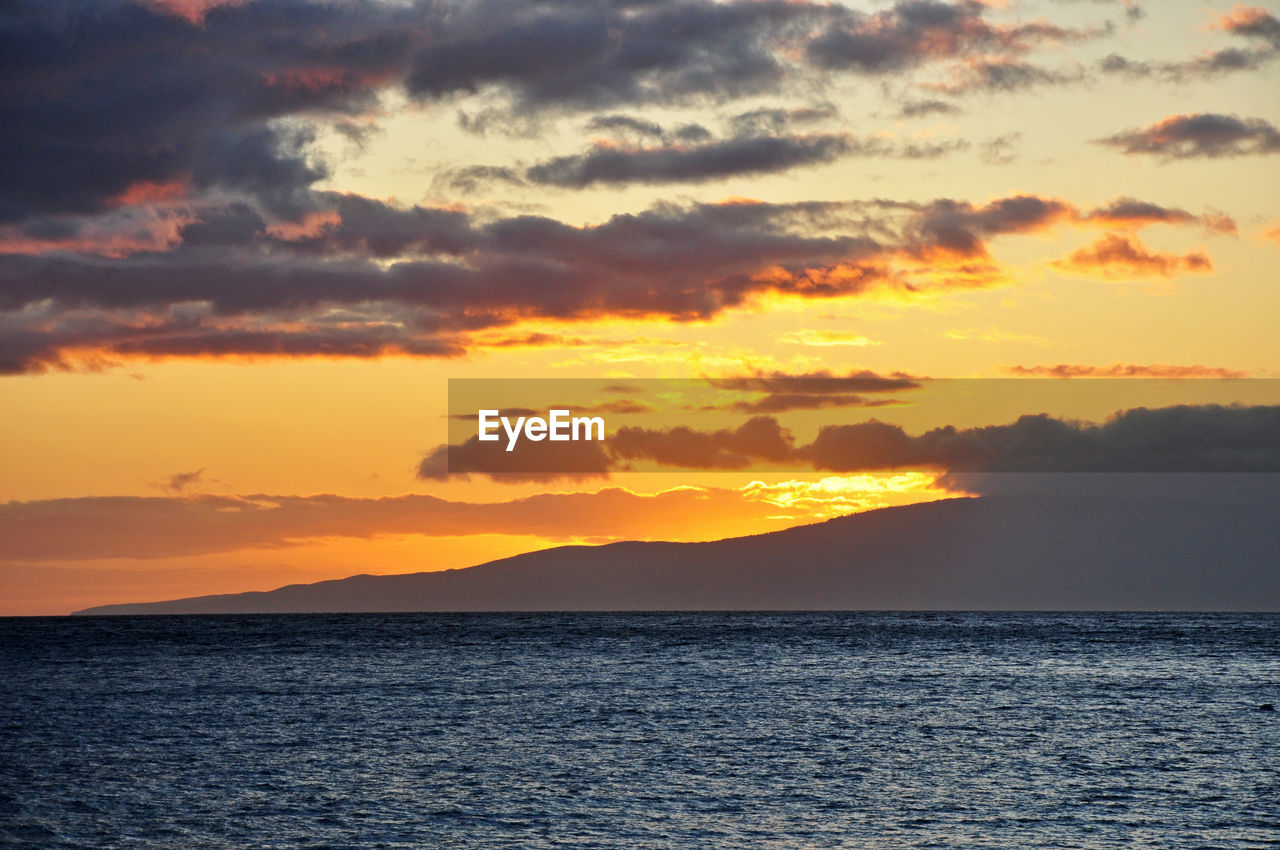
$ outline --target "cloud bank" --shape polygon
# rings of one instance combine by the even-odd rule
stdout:
[[[913,436],[900,426],[876,420],[821,426],[812,442],[803,444],[773,416],[756,415],[736,427],[711,431],[682,426],[671,428],[621,427],[600,443],[564,443],[554,458],[539,443],[508,453],[499,448],[482,455],[474,438],[463,446],[443,446],[428,454],[420,466],[420,478],[442,478],[451,473],[483,473],[501,480],[513,469],[512,480],[530,480],[529,470],[536,470],[542,480],[581,475],[584,464],[592,464],[591,473],[601,475],[649,466],[705,470],[789,469],[855,473],[911,469],[944,473],[967,472],[1210,472],[1255,473],[1280,471],[1280,406],[1179,405],[1155,409],[1141,408],[1120,411],[1101,424],[1063,419],[1044,414],[1025,415],[1007,424],[965,428],[944,425]],[[1074,377],[1082,374],[1065,366],[1053,372]]]

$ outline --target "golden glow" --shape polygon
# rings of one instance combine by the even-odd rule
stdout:
[[[1280,377],[1274,318],[1280,314],[1280,227],[1276,155],[1172,160],[1127,156],[1096,142],[1129,127],[1163,125],[1193,109],[1280,121],[1275,98],[1280,62],[1252,73],[1179,83],[1113,78],[955,99],[945,121],[904,119],[903,102],[939,96],[900,79],[883,88],[834,73],[821,90],[629,110],[668,128],[697,123],[719,136],[749,109],[831,106],[825,130],[859,138],[960,140],[968,146],[940,159],[851,156],[779,173],[682,184],[593,185],[585,189],[494,183],[460,196],[441,177],[466,166],[524,166],[617,143],[585,129],[592,115],[548,114],[536,135],[511,126],[469,134],[458,119],[489,107],[485,94],[426,104],[388,90],[367,113],[343,118],[371,132],[358,143],[322,116],[297,117],[317,138],[305,153],[329,165],[324,191],[466,212],[479,223],[521,215],[546,217],[572,227],[592,227],[662,205],[716,204],[716,215],[750,215],[761,204],[892,201],[894,224],[932,202],[978,207],[1023,194],[1061,203],[1060,210],[1035,227],[983,235],[976,249],[911,242],[867,228],[867,250],[809,269],[778,262],[743,275],[773,284],[704,318],[602,315],[560,319],[503,314],[511,324],[443,332],[467,354],[451,358],[409,357],[389,346],[366,359],[286,355],[156,358],[70,348],[68,371],[0,377],[0,502],[133,496],[337,494],[359,500],[423,493],[456,502],[493,503],[584,489],[584,482],[502,484],[487,479],[424,481],[414,475],[419,460],[446,439],[448,378],[676,378],[863,370],[940,378],[1011,376]],[[497,524],[463,536],[370,533],[177,558],[0,563],[0,614],[59,613],[88,605],[257,589],[350,575],[454,568],[565,542],[602,542],[608,535],[509,534]],[[618,536],[697,540],[760,532],[862,510],[952,496],[926,472],[841,476],[663,471],[589,482],[597,512],[619,487],[631,495],[696,494]],[[971,397],[963,384],[936,387],[942,410],[918,404],[839,412],[853,422],[875,417],[917,433],[946,423],[960,427],[1007,422],[1028,411],[1098,420],[1123,407],[1224,399],[1213,386],[1130,389],[1099,380],[1079,389],[1012,379],[1006,397]],[[131,184],[116,197],[107,217],[58,238],[0,227],[0,253],[76,252],[108,259],[167,249],[179,242],[191,180]],[[1140,23],[1119,23],[1113,41],[1065,45],[1035,59],[1049,68],[1090,68],[1121,46],[1142,61],[1200,54],[1207,38],[1221,47],[1262,13],[1246,5],[1211,11],[1184,3],[1150,8]],[[271,237],[292,242],[325,235],[341,222],[337,211],[266,223]],[[1044,13],[1064,25],[1087,27],[1119,6],[1065,2]],[[1124,197],[1184,212],[1163,224],[1136,213],[1089,217]],[[241,0],[146,0],[197,26],[212,8]],[[324,67],[285,73],[277,84],[302,89],[342,81]],[[858,212],[837,226],[796,224],[798,235],[826,240],[835,231],[860,234]],[[969,79],[973,63],[922,80],[943,90]],[[217,330],[243,330],[246,319],[231,312],[207,320]],[[810,437],[818,419],[801,412],[785,422]],[[287,315],[259,319],[275,330],[298,329]],[[132,318],[143,331],[161,318],[140,313]],[[381,268],[418,257],[376,257]]]
[[[742,489],[746,498],[764,501],[781,509],[781,514],[785,519],[802,520],[823,519],[880,508],[956,496],[934,484],[935,475],[925,473],[909,472],[896,474],[877,475],[827,476],[816,481],[790,480],[772,483],[753,481]]]

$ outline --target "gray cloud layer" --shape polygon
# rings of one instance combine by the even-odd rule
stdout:
[[[821,129],[831,108],[759,109],[731,117],[719,136],[696,124],[667,128],[617,111],[639,104],[718,103],[807,83],[818,100],[824,74],[886,77],[925,67],[985,75],[983,85],[1010,87],[989,73],[1012,74],[1046,45],[1103,37],[1106,28],[1069,29],[1043,21],[1018,22],[975,0],[901,0],[873,14],[809,0],[663,0],[533,4],[508,0],[311,3],[271,0],[210,6],[199,19],[127,0],[15,0],[0,9],[0,162],[0,373],[11,374],[137,356],[463,354],[472,333],[537,317],[580,319],[607,315],[706,318],[767,291],[813,299],[861,293],[876,285],[915,287],[894,264],[959,258],[939,286],[978,286],[990,279],[989,237],[1033,229],[1078,213],[1060,201],[1018,195],[982,205],[947,199],[918,203],[662,205],[583,228],[535,215],[493,217],[428,206],[404,207],[315,189],[327,166],[310,155],[310,128],[322,122],[358,138],[385,90],[444,105],[476,92],[514,115],[598,111],[592,126],[625,137],[623,148],[596,148],[524,169],[476,166],[457,176],[462,181],[513,180],[561,186],[706,180],[725,175],[772,172],[847,156],[934,157],[964,141],[908,145]],[[1233,37],[1270,40],[1269,23],[1255,16],[1233,24]]]
[[[857,137],[845,132],[794,132],[795,126],[833,117],[834,110],[806,109],[759,109],[729,118],[729,134],[718,138],[704,127],[693,123],[670,129],[651,121],[620,114],[599,116],[587,128],[611,133],[618,140],[597,142],[584,153],[557,157],[520,169],[502,166],[467,166],[445,175],[450,188],[472,192],[486,182],[546,185],[579,189],[594,185],[698,183],[744,175],[785,172],[802,166],[826,163],[845,157],[921,159],[934,159],[969,146],[961,138],[931,142],[897,142],[876,136]]]
[[[392,4],[367,0],[321,3],[268,0],[211,7],[199,22],[128,0],[17,0],[4,7],[0,37],[5,83],[0,89],[0,123],[7,127],[0,145],[0,221],[17,221],[35,214],[103,211],[121,193],[141,181],[188,180],[195,188],[249,191],[281,212],[292,209],[298,193],[325,175],[324,165],[306,158],[306,132],[284,130],[276,118],[325,117],[354,134],[359,128],[342,120],[370,111],[380,90],[396,87],[417,100],[445,100],[480,91],[500,96],[517,112],[611,109],[621,105],[732,98],[782,90],[789,81],[823,69],[879,75],[979,55],[1011,60],[1048,43],[1096,37],[1098,31],[1076,31],[1041,22],[1004,24],[988,20],[989,8],[973,0],[903,0],[875,15],[817,2],[678,0],[568,4],[494,0]]]
[[[1171,116],[1146,127],[1127,130],[1098,141],[1129,155],[1151,155],[1166,159],[1213,158],[1280,153],[1280,130],[1264,119],[1211,113],[1200,113]]]
[[[766,293],[818,299],[857,295],[877,286],[903,288],[982,285],[995,271],[986,242],[997,235],[1032,232],[1062,223],[1140,226],[1157,222],[1226,227],[1226,222],[1127,198],[1093,210],[1081,210],[1062,200],[1021,194],[977,205],[948,198],[925,203],[861,202],[665,204],[582,228],[532,214],[486,220],[453,208],[397,207],[357,196],[315,192],[307,200],[319,222],[294,234],[280,231],[254,206],[242,203],[185,206],[175,245],[118,257],[66,252],[6,256],[0,266],[0,374],[62,366],[66,352],[84,349],[110,356],[185,356],[242,354],[375,356],[388,352],[451,357],[467,350],[466,334],[535,317],[586,319],[603,316],[665,316],[680,320],[709,317]],[[925,285],[912,282],[910,269],[925,263],[935,272]],[[955,278],[936,275],[940,260],[955,268]]]
[[[1059,419],[1046,414],[1026,415],[1008,424],[969,428],[939,427],[913,437],[898,425],[872,420],[848,424],[823,426],[810,444],[800,444],[773,416],[755,416],[736,428],[703,431],[684,426],[668,429],[623,426],[608,438],[607,445],[564,443],[565,459],[581,463],[589,446],[596,474],[627,469],[634,463],[703,470],[743,470],[768,466],[846,473],[928,468],[944,473],[1063,472],[1222,472],[1243,473],[1280,472],[1280,406],[1180,405],[1158,409],[1138,408],[1119,412],[1102,424]],[[448,467],[451,472],[505,472],[494,462],[539,464],[541,445],[523,446],[524,460],[504,457],[501,448],[485,454],[454,455],[460,464]],[[422,477],[441,477],[448,448],[440,447],[423,461]],[[542,478],[558,477],[555,462],[537,465]],[[567,465],[565,473],[579,468]]]

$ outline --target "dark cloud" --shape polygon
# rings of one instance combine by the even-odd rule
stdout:
[[[969,143],[960,139],[932,142],[896,142],[878,137],[853,138],[843,134],[828,133],[790,136],[742,136],[698,145],[649,148],[598,147],[583,155],[561,157],[533,166],[525,172],[529,182],[579,188],[596,183],[696,183],[742,175],[782,172],[800,166],[826,163],[845,157],[917,159],[935,159],[967,147]]]
[[[476,191],[483,180],[578,188],[601,184],[698,183],[743,175],[776,173],[803,166],[826,163],[842,157],[937,158],[968,146],[964,140],[956,139],[933,142],[897,142],[876,136],[855,137],[843,132],[790,133],[795,126],[817,123],[837,116],[834,107],[761,108],[729,117],[726,135],[718,138],[701,125],[688,124],[669,129],[651,120],[620,114],[599,115],[588,124],[588,129],[607,133],[615,139],[598,141],[584,153],[555,157],[518,171],[507,167],[474,166],[449,172],[445,179],[451,187],[465,191]]]
[[[1272,47],[1259,47],[1250,49],[1228,48],[1213,51],[1185,60],[1165,62],[1155,62],[1130,59],[1118,54],[1110,54],[1098,62],[1097,69],[1106,74],[1126,77],[1133,79],[1154,78],[1175,82],[1187,82],[1231,73],[1257,70],[1267,65],[1280,56],[1280,51]]]
[[[506,439],[481,443],[477,437],[433,450],[421,463],[419,473],[422,478],[443,478],[448,475],[482,473],[501,481],[544,480],[587,477],[626,470],[632,460],[664,465],[722,469],[745,469],[757,463],[787,463],[796,457],[794,438],[770,416],[758,416],[734,429],[706,433],[690,428],[657,429],[642,427],[625,427],[609,432],[605,441],[577,445],[564,442],[555,446],[518,440],[508,452]],[[799,374],[776,372],[728,378],[709,378],[677,383],[680,402],[670,400],[648,404],[628,398],[593,404],[561,404],[548,407],[571,410],[573,415],[614,415],[721,411],[763,413],[855,407],[876,407],[901,403],[889,395],[920,388],[920,379],[901,373],[883,375],[864,370],[836,376],[826,370]],[[542,415],[525,407],[502,410],[504,417]],[[605,389],[641,396],[644,388],[624,385]],[[450,418],[476,424],[476,412],[455,414]]]
[[[8,3],[0,36],[6,83],[0,87],[0,160],[0,222],[52,225],[51,216],[107,213],[160,200],[206,207],[237,194],[266,219],[302,220],[318,206],[314,186],[328,170],[311,156],[314,126],[326,125],[358,144],[377,127],[372,117],[382,91],[400,88],[419,98],[446,99],[477,92],[486,97],[481,112],[510,126],[536,120],[540,111],[731,98],[770,90],[810,72],[805,59],[829,55],[820,46],[838,34],[880,39],[881,68],[912,66],[978,49],[1023,52],[1046,41],[1085,36],[1044,23],[993,24],[981,3],[901,2],[886,12],[867,16],[836,5],[776,0],[725,3],[701,0],[532,5],[511,0],[393,4],[364,0],[324,4],[273,0],[219,5],[206,15],[157,3],[48,1]],[[697,178],[704,173],[759,173],[841,155],[935,157],[963,143],[888,146],[879,141],[780,129],[832,117],[834,109],[821,105],[786,110],[758,109],[731,118],[732,133],[718,141],[700,124],[660,130],[644,120],[607,112],[589,126],[662,142],[613,164],[606,151],[593,151],[536,172],[548,181],[575,184],[621,169],[641,180]],[[449,174],[453,188],[471,189],[483,181],[522,179],[513,169],[479,166]],[[189,231],[190,242],[216,239],[214,221]]]
[[[482,223],[456,210],[418,207],[398,208],[352,196],[334,196],[335,207],[312,232],[265,236],[249,226],[239,232],[250,239],[240,245],[220,244],[215,252],[187,244],[161,254],[142,254],[119,260],[66,256],[10,257],[0,272],[0,306],[11,310],[53,297],[68,306],[151,307],[184,302],[205,302],[221,313],[386,301],[437,309],[530,308],[545,315],[572,317],[612,311],[646,311],[644,295],[662,274],[670,278],[653,304],[657,312],[711,314],[720,299],[739,300],[747,291],[766,286],[740,277],[766,265],[834,262],[879,249],[873,241],[850,235],[801,235],[792,231],[805,207],[790,205],[662,205],[640,214],[618,215],[596,226],[576,227],[529,214]],[[368,260],[407,253],[430,254],[437,259],[405,260],[383,267]],[[561,286],[560,291],[547,291],[538,284]],[[214,220],[205,212],[200,222]]]
[[[406,254],[460,256],[476,250],[482,241],[472,217],[458,209],[419,206],[399,207],[357,195],[327,193],[313,196],[323,209],[311,216],[316,225],[296,233],[285,232],[278,236],[274,247],[309,254],[388,258]]]
[[[690,146],[680,145],[642,148],[596,147],[586,154],[558,157],[531,167],[524,173],[531,183],[580,188],[597,183],[615,184],[634,183],[704,182],[739,175],[781,172],[799,166],[830,162],[849,151],[852,144],[846,136],[838,134],[816,134],[804,136],[745,136]]]
[[[897,404],[893,398],[875,398],[873,394],[895,392],[920,388],[919,379],[900,373],[881,375],[865,370],[838,377],[826,370],[802,374],[771,373],[744,377],[707,379],[709,386],[718,389],[750,394],[757,397],[704,408],[729,410],[734,412],[767,414],[799,410],[811,410],[852,407],[873,407]]]
[[[1275,49],[1280,50],[1280,21],[1272,13],[1261,7],[1236,4],[1231,10],[1221,15],[1214,24],[1215,28],[1232,34],[1266,43]]]
[[[981,206],[945,198],[925,204],[885,204],[886,208],[907,208],[914,213],[903,231],[903,246],[923,258],[947,254],[962,258],[981,259],[987,257],[987,240],[997,235],[1043,231],[1060,224],[1095,225],[1136,229],[1153,224],[1198,224],[1213,232],[1235,233],[1235,223],[1228,217],[1215,213],[1197,216],[1181,209],[1165,207],[1136,199],[1122,197],[1102,207],[1082,210],[1063,200],[1032,195],[1018,195],[992,201]],[[1113,234],[1095,246],[1100,261],[1112,253],[1118,259],[1126,245],[1135,258],[1146,251],[1134,237]],[[1207,257],[1187,255],[1185,265],[1189,268],[1208,269]]]
[[[1086,76],[1083,69],[1058,70],[1045,68],[1017,58],[984,56],[964,61],[953,68],[950,78],[944,82],[929,85],[932,89],[952,95],[962,95],[980,92],[1011,92],[1020,91],[1043,85],[1059,85],[1083,81]]]
[[[933,142],[899,142],[878,138],[869,138],[859,141],[853,148],[853,155],[865,157],[879,157],[909,159],[937,159],[951,153],[966,150],[969,146],[969,142],[963,139],[950,139]]]
[[[556,457],[550,443],[525,443],[526,453],[506,451],[496,443],[479,444],[474,437],[462,445],[439,448],[422,461],[421,478],[443,477],[446,471],[480,473],[525,480],[602,475],[652,464],[689,469],[742,470],[769,466],[803,470],[849,473],[910,469],[949,472],[1280,472],[1280,406],[1179,405],[1155,409],[1137,408],[1118,412],[1101,424],[1056,418],[1046,414],[1025,415],[1008,424],[963,428],[944,426],[913,436],[898,425],[875,420],[822,426],[811,443],[802,445],[774,416],[756,415],[737,427],[708,431],[686,426],[670,428],[623,427],[608,435],[604,442],[555,443]],[[1066,377],[1197,377],[1214,372],[1200,367],[1113,367],[1096,370],[1062,366],[1028,369],[1020,374],[1050,374]]]
[[[1116,148],[1127,155],[1154,155],[1167,160],[1203,157],[1212,158],[1280,153],[1280,131],[1266,120],[1210,113],[1169,116],[1144,128],[1131,129],[1097,141],[1102,144]]]
[[[787,74],[779,49],[802,40],[805,33],[833,15],[833,10],[817,4],[771,0],[749,3],[679,2],[563,4],[531,4],[509,0],[488,0],[466,4],[450,4],[429,44],[417,53],[405,81],[409,91],[419,98],[438,98],[495,87],[508,93],[519,111],[553,108],[606,108],[625,103],[673,102],[707,96],[722,99],[776,90]]]
[[[478,92],[486,98],[479,114],[459,119],[481,131],[488,126],[536,128],[539,116],[580,109],[610,111],[627,105],[695,103],[782,91],[784,85],[833,68],[879,74],[962,58],[1005,64],[1039,46],[1096,35],[1043,22],[995,24],[983,3],[906,0],[871,16],[832,3],[769,1],[664,0],[529,4],[518,0],[311,3],[271,0],[221,5],[205,16],[177,15],[169,7],[118,0],[16,0],[5,5],[0,36],[5,82],[0,88],[0,161],[0,223],[41,215],[104,212],[145,186],[178,186],[189,196],[224,190],[249,194],[277,214],[296,216],[306,211],[309,188],[326,175],[326,165],[310,158],[311,127],[321,122],[359,144],[377,126],[371,119],[383,90],[402,90],[418,100],[450,100]],[[1029,73],[1011,66],[986,71],[987,85],[1014,86]],[[1267,37],[1265,24],[1250,19],[1232,30],[1248,37]],[[705,128],[692,125],[675,131],[681,142],[706,142]],[[632,120],[628,131],[644,135],[644,122]],[[606,113],[598,126],[622,127]],[[804,121],[804,109],[791,111],[790,122]]]
[[[552,442],[545,440],[534,442],[522,439],[508,452],[508,437],[499,430],[500,440],[482,442],[475,436],[462,443],[441,445],[430,452],[420,461],[417,472],[418,477],[425,480],[442,480],[452,477],[468,478],[471,474],[482,473],[505,483],[543,482],[561,479],[577,481],[608,478],[610,473],[610,459],[601,442],[589,441]]]
[[[878,374],[868,370],[854,371],[842,376],[823,370],[808,373],[794,374],[775,372],[732,378],[708,378],[708,383],[715,388],[749,392],[774,393],[778,392],[823,394],[856,392],[861,393],[894,392],[919,388],[921,379],[904,373]]]
[[[1085,217],[1089,222],[1097,222],[1106,226],[1142,226],[1155,223],[1178,224],[1188,223],[1196,220],[1195,216],[1185,210],[1167,207],[1123,196],[1103,207],[1096,208]]]
[[[306,132],[269,123],[282,117],[325,114],[338,118],[369,109],[375,89],[407,62],[414,41],[423,30],[421,13],[411,8],[361,0],[337,4],[305,4],[268,0],[222,9],[197,25],[156,8],[115,0],[92,3],[20,0],[5,6],[0,36],[5,82],[0,88],[0,161],[0,222],[42,213],[92,212],[107,209],[141,184],[186,183],[192,191],[219,188],[248,191],[278,210],[291,210],[296,194],[326,174],[323,167],[305,156]]]
[[[1077,211],[1065,201],[1029,195],[1019,195],[993,201],[983,206],[975,206],[967,202],[945,199],[913,207],[916,213],[908,228],[908,246],[921,257],[929,257],[941,252],[969,258],[986,257],[986,240],[990,237],[1003,234],[1037,231],[1074,217]]]
[[[874,398],[863,395],[834,393],[830,394],[775,392],[754,400],[734,402],[723,409],[744,413],[773,414],[798,410],[812,410],[857,407],[879,407],[897,404],[896,400]]]
[[[1130,59],[1119,54],[1112,53],[1098,61],[1097,68],[1105,74],[1118,75],[1130,77],[1143,77],[1151,75],[1155,70],[1150,63]]]
[[[466,349],[459,341],[428,328],[416,329],[399,320],[389,321],[366,312],[320,316],[307,313],[240,316],[234,321],[218,316],[203,306],[182,304],[156,312],[136,308],[56,311],[52,306],[0,314],[0,375],[44,372],[50,370],[92,370],[119,365],[123,358],[212,357],[295,357],[322,356],[372,358],[396,353],[422,357],[450,357],[462,355]]]
[[[1060,199],[1020,195],[976,205],[948,198],[927,203],[859,202],[664,204],[580,228],[538,215],[483,219],[454,208],[400,207],[351,195],[312,193],[308,211],[295,221],[274,219],[263,209],[241,202],[176,208],[165,245],[95,252],[84,247],[66,251],[4,254],[0,267],[0,369],[7,373],[65,367],[92,358],[253,355],[371,357],[391,353],[441,357],[458,355],[474,345],[467,335],[533,318],[584,320],[607,316],[664,316],[679,320],[707,318],[766,293],[805,298],[851,296],[886,287],[904,289],[986,286],[1003,281],[986,243],[993,237],[1118,215],[1119,207],[1085,212]],[[527,344],[556,344],[546,335]]]
[[[779,134],[796,125],[804,125],[835,118],[839,115],[833,105],[787,108],[759,108],[732,116],[729,121],[729,127],[735,135]]]
[[[1233,9],[1219,17],[1211,27],[1250,43],[1250,47],[1230,47],[1211,50],[1188,59],[1172,61],[1146,61],[1132,60],[1118,54],[1111,54],[1100,61],[1098,67],[1103,73],[1134,78],[1154,77],[1179,82],[1213,77],[1225,74],[1259,69],[1280,57],[1280,20],[1264,9],[1237,4]]]
[[[658,123],[648,120],[620,114],[611,114],[594,117],[586,126],[587,131],[602,131],[614,133],[620,132],[629,133],[644,137],[656,139],[667,139],[667,131]]]
[[[437,181],[442,187],[466,194],[475,193],[487,184],[499,183],[521,187],[525,182],[517,169],[505,166],[472,165],[448,170],[442,173]]]
[[[1011,163],[1016,159],[1015,146],[1022,136],[1021,132],[1011,132],[992,137],[984,141],[981,146],[981,157],[984,162],[991,165],[999,165]]]
[[[663,466],[724,470],[745,469],[758,464],[787,463],[794,455],[794,437],[772,417],[759,416],[752,418],[737,428],[707,433],[684,427],[661,430],[633,427],[623,427],[608,438],[609,451],[615,465],[634,461],[651,461]]]
[[[482,223],[454,210],[392,207],[352,196],[330,196],[331,207],[309,228],[291,234],[262,229],[258,216],[242,208],[201,209],[189,229],[193,244],[115,259],[80,255],[8,256],[0,267],[0,361],[6,373],[62,366],[64,348],[155,356],[209,354],[322,354],[368,356],[399,351],[426,356],[450,356],[463,350],[457,335],[535,315],[567,319],[611,315],[709,316],[767,290],[822,297],[860,291],[878,270],[833,281],[813,278],[809,271],[874,258],[885,249],[861,233],[800,234],[816,208],[782,205],[660,207],[581,229],[533,215]],[[378,263],[373,260],[407,251],[429,253],[431,258]],[[789,269],[788,278],[762,272]]]
[[[464,93],[495,90],[505,93],[517,114],[570,109],[613,109],[620,105],[720,100],[781,90],[784,84],[811,69],[881,75],[900,73],[927,64],[983,55],[1007,60],[1045,46],[1100,37],[1107,28],[1071,29],[1043,21],[1004,23],[989,21],[990,6],[975,0],[901,0],[885,11],[867,14],[835,4],[771,1],[720,3],[700,0],[531,5],[510,0],[488,0],[469,4],[447,4],[429,45],[416,55],[406,85],[416,97],[437,99]]]
[[[1083,40],[1095,37],[1103,31],[1085,31],[1059,27],[1044,21],[1012,24],[993,23],[986,19],[988,5],[978,2],[937,2],[933,0],[900,0],[891,9],[873,14],[850,12],[807,45],[808,57],[820,67],[874,73],[904,69],[933,61],[976,55],[1018,55],[1043,44]]]
[[[622,114],[610,114],[595,117],[587,124],[585,129],[591,132],[600,132],[626,141],[635,138],[656,140],[666,143],[678,142],[691,143],[707,141],[713,138],[711,131],[699,124],[687,123],[670,129],[650,120]]]
[[[913,437],[897,426],[878,422],[824,427],[802,454],[816,469],[846,472],[927,466],[957,472],[1280,472],[1280,406],[1232,407],[1209,405],[1125,410],[1101,424],[1064,421],[1043,414],[1023,417],[1008,425],[961,429],[947,426]]]
[[[901,118],[918,118],[933,115],[952,115],[959,114],[962,110],[958,107],[948,102],[937,100],[912,101],[903,105],[899,114]]]
[[[184,245],[196,247],[235,246],[248,245],[267,236],[267,222],[255,208],[243,203],[234,203],[223,207],[210,207],[196,210],[192,219],[180,227],[178,234]]]
[[[951,472],[1280,472],[1280,406],[1177,406],[1155,409],[1139,408],[1119,412],[1101,424],[1053,418],[1045,414],[1023,416],[1010,424],[970,428],[940,427],[914,437],[897,425],[876,421],[822,427],[811,444],[799,446],[791,433],[770,416],[756,416],[737,428],[703,432],[686,426],[668,429],[622,428],[608,439],[609,467],[617,471],[644,462],[691,469],[740,470],[769,465],[846,473],[907,469],[930,469]]]
[[[1155,224],[1178,225],[1198,224],[1209,233],[1235,235],[1238,231],[1236,223],[1231,217],[1219,212],[1210,212],[1199,216],[1180,208],[1168,207],[1129,197],[1120,197],[1108,204],[1080,214],[1079,220],[1084,223],[1093,224],[1112,229],[1125,229],[1134,230]]]

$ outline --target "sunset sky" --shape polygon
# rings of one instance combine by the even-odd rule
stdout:
[[[0,615],[61,614],[92,605],[253,590],[351,575],[455,568],[561,543],[640,539],[702,540],[772,530],[863,509],[968,493],[955,473],[1014,470],[1093,471],[1122,434],[1168,453],[1120,463],[1126,470],[1276,471],[1253,455],[1187,454],[1177,435],[1230,433],[1243,453],[1276,448],[1279,391],[1280,374],[1280,5],[1088,0],[846,1],[403,2],[370,0],[18,0],[0,13]],[[828,382],[786,405],[744,404],[715,419],[609,421],[634,427],[598,475],[443,476],[450,379],[638,381],[711,377],[759,402],[807,377]],[[1049,467],[1018,453],[1037,423],[1083,442]],[[935,439],[947,425],[984,448],[977,467]],[[681,437],[697,438],[701,461],[675,462]],[[623,453],[662,472],[621,472]],[[933,391],[952,401],[927,410],[912,400]],[[1092,382],[1106,389],[1075,395],[1059,387]],[[1107,418],[1143,406],[1151,415]]]

